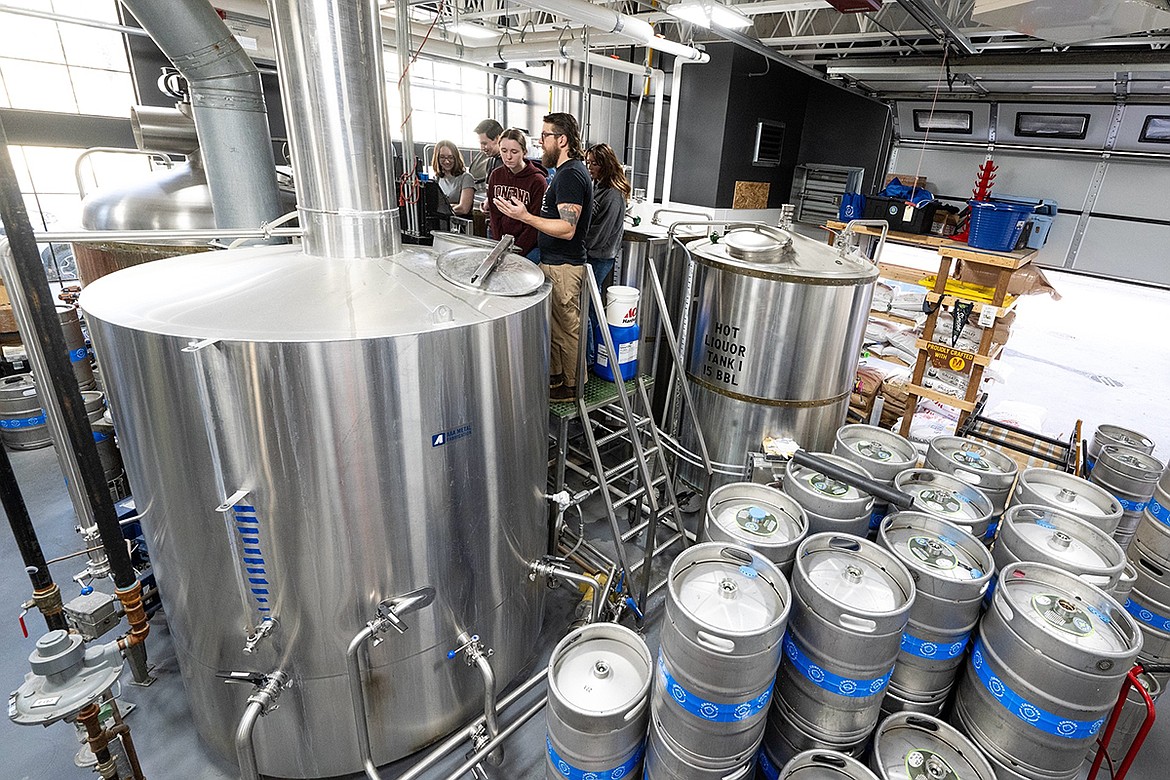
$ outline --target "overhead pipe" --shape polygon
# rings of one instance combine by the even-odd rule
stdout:
[[[405,192],[408,187],[413,190],[418,179],[415,174],[416,162],[413,128],[410,70],[411,61],[410,28],[409,24],[398,24],[396,28],[397,52],[399,79],[397,90],[400,100],[402,122],[397,131],[402,141],[403,159],[403,177],[401,186]],[[405,210],[405,218],[407,233],[412,236],[422,235],[417,208],[410,207]],[[396,0],[396,19],[409,19],[410,0]],[[436,177],[442,176],[441,171],[435,171]]]
[[[517,0],[520,5],[564,17],[576,23],[583,24],[602,32],[621,35],[641,45],[673,55],[678,58],[701,63],[709,62],[709,55],[689,45],[659,37],[655,33],[651,25],[642,20],[584,0]]]
[[[300,223],[305,232],[302,246],[307,255],[337,258],[376,258],[397,254],[401,248],[399,218],[393,185],[383,60],[381,22],[377,0],[346,2],[342,0],[296,0],[270,3],[288,133],[297,188]]]
[[[155,0],[121,0],[188,82],[195,122],[203,152],[216,227],[256,227],[281,215],[275,171],[275,162],[259,71],[211,5],[204,0],[162,3]]]

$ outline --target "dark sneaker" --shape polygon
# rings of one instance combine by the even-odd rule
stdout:
[[[555,375],[551,375],[549,379],[549,387],[550,391],[555,388],[563,384],[563,374],[559,374]]]
[[[576,398],[575,388],[562,384],[550,390],[550,400],[554,402],[565,402],[574,401]]]

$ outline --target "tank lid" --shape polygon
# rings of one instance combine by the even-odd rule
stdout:
[[[977,749],[953,727],[933,717],[903,712],[890,717],[879,726],[874,745],[874,761],[884,780],[994,780],[993,770]]]
[[[719,488],[713,496],[708,510],[710,519],[727,533],[749,545],[754,544],[777,545],[798,539],[805,533],[807,526],[799,506],[793,499],[777,490],[760,485],[737,483]]]
[[[248,248],[181,256],[130,267],[96,280],[84,288],[79,302],[87,317],[124,328],[182,338],[270,342],[303,342],[371,339],[433,332],[497,320],[543,303],[548,286],[526,296],[507,297],[464,289],[440,277],[433,252],[409,248],[389,259],[322,258],[305,255],[295,246]],[[421,367],[431,356],[418,354]]]
[[[579,629],[560,643],[550,662],[550,684],[565,703],[579,712],[597,715],[626,709],[647,695],[652,675],[651,658],[643,640],[627,628],[610,624],[596,624]]]
[[[1113,496],[1100,487],[1070,473],[1044,468],[1027,469],[1021,477],[1029,490],[1037,496],[1034,500],[1056,507],[1083,517],[1105,518],[1121,514],[1121,508]]]
[[[467,247],[448,250],[439,256],[437,262],[438,269],[443,278],[465,289],[503,296],[522,296],[537,291],[544,283],[544,274],[538,266],[522,256],[512,253],[505,254],[494,269],[483,279],[477,279],[477,274],[482,274],[481,268],[492,249],[479,247]]]
[[[853,550],[831,547],[811,550],[801,558],[799,565],[803,568],[807,581],[828,599],[846,606],[853,611],[888,613],[904,607],[909,597],[898,582],[885,568],[886,562],[875,558],[875,553],[889,556],[869,542]]]
[[[878,275],[877,266],[856,252],[842,253],[826,244],[801,235],[762,225],[732,227],[721,239],[704,238],[688,243],[688,248],[699,262],[723,267],[745,275],[798,283],[828,285],[858,285],[873,281]]]
[[[751,633],[770,627],[785,613],[787,606],[773,584],[750,564],[744,564],[721,557],[709,556],[695,562],[675,574],[672,586],[680,607],[695,620],[718,630],[740,633]]]
[[[1030,569],[1036,569],[1040,564],[1014,564],[1006,568],[998,583],[996,592],[1007,600],[1015,614],[1037,626],[1046,634],[1062,643],[1086,650],[1113,654],[1130,652],[1140,640],[1140,631],[1130,636],[1123,626],[1128,628],[1132,623],[1127,614],[1116,609],[1116,605],[1098,589],[1063,571],[1045,565],[1043,576],[1033,576]]]

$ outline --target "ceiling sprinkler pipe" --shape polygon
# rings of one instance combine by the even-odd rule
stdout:
[[[678,42],[658,37],[647,22],[602,6],[592,4],[586,0],[519,0],[519,4],[538,10],[564,17],[575,23],[583,24],[606,33],[619,34],[637,43],[675,56],[683,60],[705,63],[709,61],[709,55],[691,46]]]

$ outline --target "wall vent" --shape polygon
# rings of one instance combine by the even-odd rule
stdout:
[[[752,162],[755,167],[778,167],[781,163],[785,130],[785,123],[767,120],[758,120],[757,129]]]

